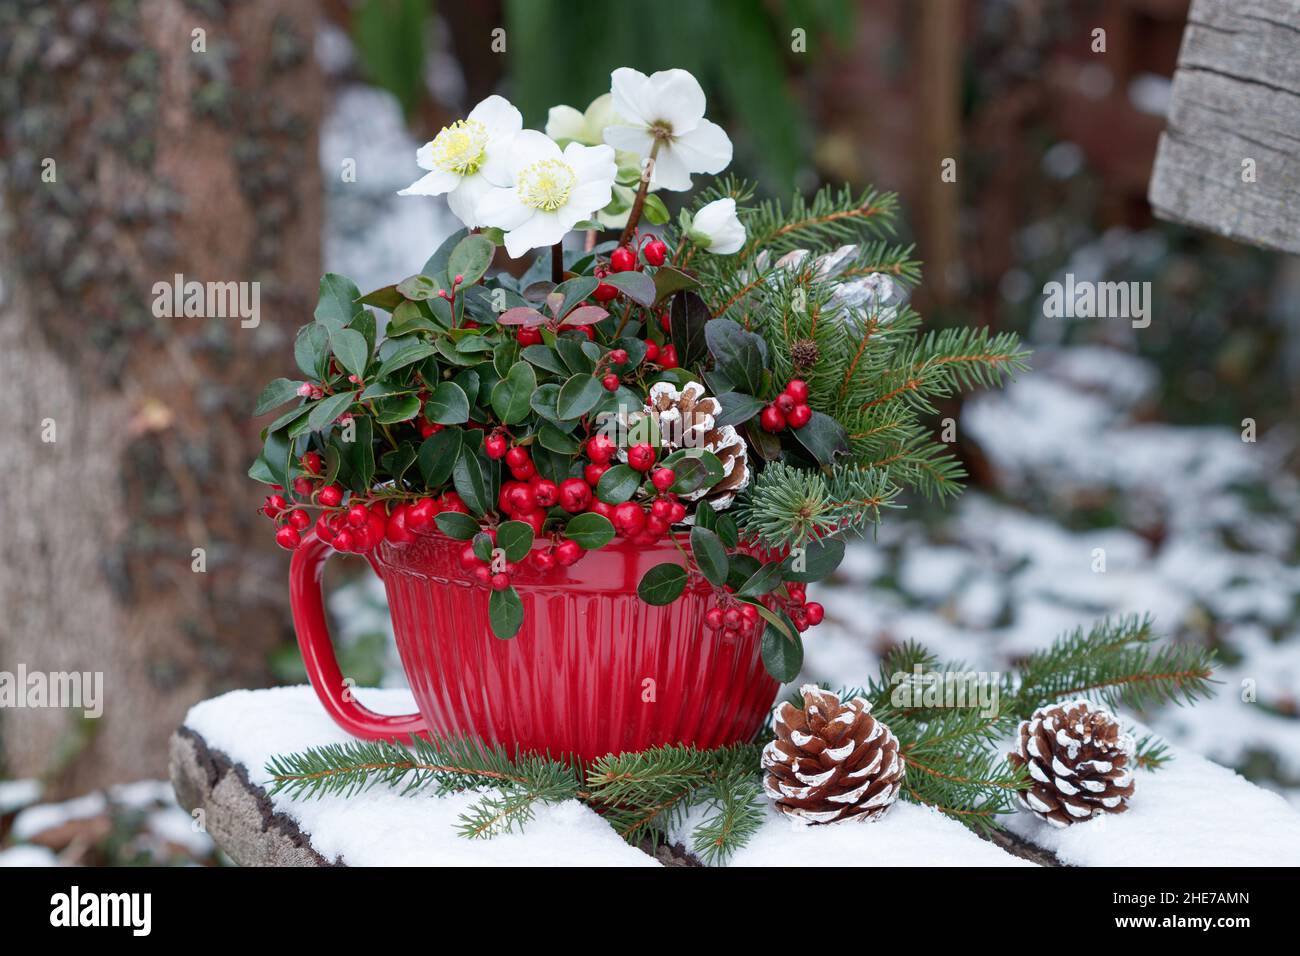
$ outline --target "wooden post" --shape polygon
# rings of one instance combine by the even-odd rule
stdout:
[[[1148,197],[1158,217],[1195,226],[1253,245],[1300,254],[1300,0],[1193,0],[1179,55],[1166,128],[1161,137]]]

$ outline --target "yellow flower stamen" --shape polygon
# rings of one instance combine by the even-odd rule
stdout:
[[[572,167],[560,160],[550,159],[536,162],[522,169],[517,176],[517,187],[519,199],[525,205],[545,211],[554,211],[565,205],[578,178]]]
[[[485,151],[488,140],[488,131],[482,123],[471,119],[457,121],[450,126],[442,129],[431,143],[433,163],[441,170],[467,176],[477,172],[485,157]]]

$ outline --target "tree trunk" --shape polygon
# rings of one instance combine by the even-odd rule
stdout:
[[[316,142],[324,88],[312,54],[315,0],[140,0],[44,0],[0,7],[0,200],[0,404],[0,446],[8,456],[0,499],[5,558],[0,563],[0,671],[103,672],[103,716],[85,720],[81,708],[0,710],[5,772],[46,777],[58,793],[165,773],[168,737],[190,704],[224,687],[265,683],[267,653],[288,636],[283,554],[276,552],[246,471],[258,445],[249,410],[263,382],[291,370],[292,331],[311,313],[319,271],[322,209]],[[237,317],[157,318],[155,283],[172,284],[177,273],[187,281],[259,283],[259,323]]]

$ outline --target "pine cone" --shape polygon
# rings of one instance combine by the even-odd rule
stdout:
[[[718,510],[729,507],[737,493],[746,487],[750,479],[745,442],[733,426],[716,426],[716,420],[723,410],[718,400],[704,395],[704,387],[697,382],[689,382],[679,391],[669,383],[659,382],[651,386],[642,414],[655,416],[661,443],[660,458],[684,447],[702,448],[717,456],[722,465],[724,477],[713,487],[682,495],[685,500],[705,499]],[[621,459],[626,457],[626,450],[620,453]]]
[[[1134,741],[1131,735],[1123,733],[1117,720],[1109,711],[1082,699],[1041,708],[1019,726],[1016,750],[1007,756],[1012,765],[1026,767],[1034,785],[1017,795],[1026,808],[1054,826],[1064,827],[1105,812],[1123,813],[1133,792]]]
[[[896,801],[906,770],[895,736],[885,725],[870,715],[870,702],[858,696],[842,704],[835,694],[808,683],[799,690],[805,703],[802,710],[787,701],[778,706],[774,720],[776,736],[763,750],[764,788],[781,812],[811,825],[847,821],[872,821],[883,814]]]

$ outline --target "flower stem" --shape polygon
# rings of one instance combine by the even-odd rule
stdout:
[[[552,247],[552,258],[551,263],[552,281],[557,285],[563,281],[564,268],[563,259],[563,241],[555,243]]]
[[[619,246],[626,246],[631,240],[642,213],[649,187],[654,165],[662,140],[657,136],[653,142],[648,160],[642,172],[639,188],[629,215],[627,223],[620,237]]]

